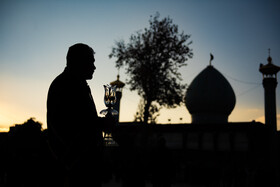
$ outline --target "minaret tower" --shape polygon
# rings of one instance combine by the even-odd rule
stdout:
[[[121,76],[117,75],[117,80],[110,83],[110,85],[115,86],[116,86],[116,93],[117,101],[113,108],[119,112],[117,118],[118,122],[119,121],[120,107],[120,102],[122,95],[122,89],[125,85],[125,83],[121,82],[119,79],[119,77]]]
[[[280,67],[277,66],[272,63],[272,59],[270,55],[270,48],[269,50],[269,56],[267,59],[268,63],[266,65],[260,64],[260,66],[259,70],[263,75],[263,84],[265,95],[264,93],[265,105],[265,125],[271,130],[275,132],[277,131],[276,108],[276,96],[277,78],[277,74],[280,69]]]

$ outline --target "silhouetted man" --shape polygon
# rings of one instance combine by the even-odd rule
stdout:
[[[101,127],[104,120],[98,117],[95,105],[88,85],[86,80],[91,79],[96,68],[94,64],[95,61],[93,49],[87,45],[78,43],[70,47],[67,54],[67,65],[65,69],[52,83],[49,89],[47,104],[47,120],[49,139],[51,149],[57,161],[56,168],[53,172],[58,186],[64,185],[69,186],[101,186],[101,176],[99,176],[101,167],[101,160],[102,134]]]

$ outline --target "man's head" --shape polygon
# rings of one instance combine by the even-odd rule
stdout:
[[[69,47],[69,48],[66,59],[67,59],[67,65],[68,69],[75,73],[75,74],[83,79],[92,79],[92,76],[96,68],[94,64],[95,60],[94,55],[95,54],[92,48],[85,44],[79,43]]]

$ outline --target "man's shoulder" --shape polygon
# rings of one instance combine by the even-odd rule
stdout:
[[[87,84],[83,82],[78,80],[74,77],[70,75],[66,72],[64,71],[54,79],[50,86],[49,90],[66,91],[76,92],[78,91],[82,92],[86,86]]]
[[[73,84],[74,82],[71,77],[72,76],[69,76],[65,71],[60,74],[52,81],[51,86],[52,87],[62,87],[64,86]]]
[[[57,95],[57,92],[61,92],[61,91],[66,89],[70,84],[68,79],[67,81],[67,77],[65,77],[64,73],[62,73],[56,77],[52,82],[50,85],[49,90],[49,94],[52,93],[56,93]]]
[[[54,85],[62,84],[66,82],[67,82],[67,80],[63,72],[60,74],[52,81],[51,86]]]

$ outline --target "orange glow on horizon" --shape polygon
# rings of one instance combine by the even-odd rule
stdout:
[[[47,128],[46,122],[45,113],[38,116],[30,115],[29,117],[28,113],[21,113],[22,110],[12,107],[4,106],[6,107],[1,107],[0,112],[0,132],[8,132],[10,127],[16,124],[21,124],[31,117],[35,117],[37,121],[41,122],[43,125],[43,129]],[[160,124],[170,124],[187,123],[191,123],[191,117],[189,113],[185,107],[181,106],[174,109],[162,109],[158,118],[157,123]],[[249,109],[238,107],[233,112],[229,117],[229,122],[235,122],[252,121],[254,120],[258,122],[265,123],[265,121],[263,113],[263,109]],[[131,116],[125,116],[125,111],[121,111],[124,113],[120,114],[124,117],[120,120],[122,121],[132,121],[134,120],[121,120],[123,119],[132,119]],[[280,114],[277,114],[277,122],[278,130],[280,130]],[[33,111],[29,111],[30,114]]]

